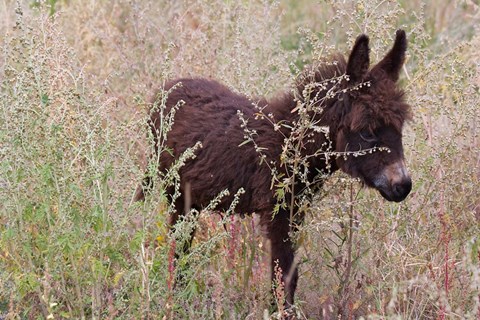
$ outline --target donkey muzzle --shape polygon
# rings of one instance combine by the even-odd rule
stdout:
[[[398,161],[386,167],[377,177],[374,181],[374,186],[386,200],[390,201],[399,202],[403,201],[407,197],[410,192],[412,188],[412,181],[406,169],[403,161]]]

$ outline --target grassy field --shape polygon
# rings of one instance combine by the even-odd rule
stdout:
[[[275,319],[280,317],[271,306],[268,252],[255,218],[222,217],[204,211],[197,220],[183,222],[177,233],[197,225],[198,231],[191,252],[174,263],[175,245],[166,227],[169,208],[164,192],[165,181],[159,181],[153,195],[141,204],[131,202],[143,173],[150,144],[147,138],[147,110],[151,96],[168,79],[180,76],[200,76],[218,79],[236,91],[252,97],[262,95],[270,97],[289,89],[299,70],[336,52],[348,53],[356,36],[365,32],[371,39],[371,59],[377,62],[391,45],[396,29],[405,28],[409,41],[408,58],[400,80],[415,117],[404,130],[406,161],[413,179],[413,191],[404,203],[392,204],[340,172],[332,176],[314,200],[299,234],[300,281],[297,293],[297,318],[303,319],[480,319],[480,91],[480,7],[475,0],[403,1],[374,0],[338,1],[246,1],[212,0],[150,1],[0,0],[0,319]],[[172,285],[177,275],[184,279],[184,285]]]

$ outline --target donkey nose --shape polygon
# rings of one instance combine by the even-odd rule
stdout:
[[[412,182],[410,177],[405,177],[401,182],[397,183],[395,183],[392,187],[395,201],[399,202],[405,199],[410,192],[412,188]]]

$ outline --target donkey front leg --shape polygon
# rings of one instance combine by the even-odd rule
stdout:
[[[170,214],[168,221],[168,225],[171,233],[174,234],[177,230],[179,226],[177,223],[184,223],[183,228],[187,234],[183,234],[177,235],[180,241],[177,243],[176,258],[177,260],[179,258],[180,254],[185,255],[189,252],[194,236],[196,230],[195,225],[196,214],[201,210],[195,206],[193,206],[184,199],[186,198],[182,195],[176,199],[174,205],[176,210]],[[190,210],[191,208],[195,209],[196,213]]]
[[[295,292],[298,278],[298,273],[297,264],[294,259],[295,251],[295,247],[289,235],[291,228],[289,221],[289,214],[285,210],[277,214],[272,221],[269,221],[268,226],[268,236],[271,246],[271,261],[272,281],[278,285],[278,271],[281,271],[281,281],[284,285],[285,303],[286,308],[293,305]],[[275,268],[278,266],[279,269]]]

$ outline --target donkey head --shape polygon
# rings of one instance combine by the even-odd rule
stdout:
[[[363,34],[357,38],[347,63],[346,74],[349,79],[344,92],[340,94],[336,108],[340,109],[342,114],[336,135],[336,151],[347,154],[338,158],[337,163],[342,170],[352,176],[359,178],[368,186],[377,189],[386,200],[398,202],[404,200],[411,190],[412,184],[411,179],[405,167],[402,140],[402,128],[404,123],[410,116],[410,106],[403,101],[403,92],[396,84],[405,59],[405,53],[407,46],[406,36],[404,30],[397,30],[394,46],[383,59],[369,70],[369,38]],[[358,155],[366,151],[365,155]]]

